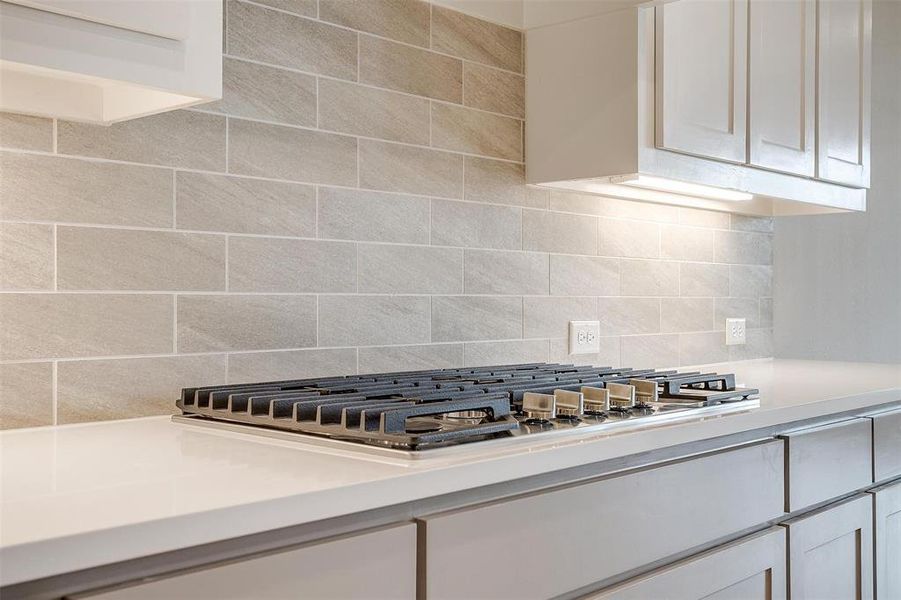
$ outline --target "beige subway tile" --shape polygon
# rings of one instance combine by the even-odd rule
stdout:
[[[661,331],[666,333],[675,332],[685,332],[710,331],[714,329],[714,302],[712,298],[661,298]]]
[[[257,4],[261,4],[300,15],[316,18],[317,14],[317,0],[254,0]]]
[[[621,275],[622,295],[627,296],[680,296],[680,287],[679,264],[665,261],[630,259],[621,261]]]
[[[763,233],[752,233],[716,230],[715,235],[715,261],[721,263],[771,265],[773,260],[772,241],[772,235]]]
[[[729,349],[725,344],[724,334],[719,332],[704,332],[702,333],[683,333],[679,335],[679,346],[681,365],[697,365],[729,361]]]
[[[0,330],[0,359],[7,360],[167,353],[172,351],[172,297],[168,295],[111,294],[0,294],[0,312],[4,319],[4,326]]]
[[[522,299],[518,297],[490,296],[436,296],[432,298],[431,317],[432,341],[467,341],[518,338],[522,337]]]
[[[319,128],[351,134],[414,144],[429,145],[429,100],[348,82],[321,79],[319,83]]]
[[[222,355],[181,356],[73,361],[58,362],[58,420],[60,424],[172,414],[177,412],[175,401],[182,387],[223,384],[226,380],[226,357]]]
[[[464,104],[471,107],[512,116],[521,119],[525,117],[524,84],[525,80],[523,76],[469,62],[465,62],[464,67]]]
[[[760,327],[759,318],[759,302],[757,298],[717,298],[715,308],[715,329],[725,331],[725,319],[730,318],[742,318],[746,319],[746,329],[751,329]]]
[[[432,146],[457,151],[496,157],[520,162],[523,158],[522,122],[518,120],[462,107],[444,104],[432,103],[431,118]]]
[[[230,353],[228,361],[228,383],[256,382],[271,380],[284,380],[348,375],[356,372],[357,360],[357,348],[344,348],[326,349],[313,348],[309,349],[244,353]]]
[[[173,178],[172,171],[167,169],[48,156],[2,152],[0,156],[0,178],[3,182],[3,200],[0,204],[0,218],[7,219],[159,227],[172,227],[172,198]]]
[[[749,329],[747,332],[747,343],[744,345],[734,345],[729,347],[729,360],[734,361],[773,357],[774,353],[773,342],[773,329]]]
[[[424,296],[372,296],[368,295],[338,296],[322,295],[320,299],[319,342],[320,346],[410,344],[429,342],[429,298]]]
[[[0,113],[0,147],[42,151],[52,151],[53,143],[53,125],[51,119],[10,113]]]
[[[439,51],[477,62],[494,66],[517,72],[522,72],[523,37],[520,31],[502,26],[433,4],[432,11],[432,48]]]
[[[627,219],[642,220],[663,223],[677,223],[679,219],[679,207],[654,204],[625,200],[598,195],[552,190],[550,194],[549,204],[551,210]]]
[[[569,355],[569,338],[550,339],[550,346],[549,361],[553,362],[568,363],[579,365],[587,365],[617,367],[621,366],[621,338],[617,336],[600,336],[599,341],[599,353]]]
[[[462,103],[462,61],[426,50],[415,48],[366,35],[360,35],[360,81],[367,84],[426,97],[458,103]]]
[[[49,225],[22,223],[0,223],[0,290],[46,290],[54,288],[54,248],[53,227]]]
[[[356,292],[357,265],[355,244],[343,242],[232,236],[228,240],[229,257],[228,272],[229,290],[237,292]]]
[[[227,9],[228,13],[227,42],[229,53],[235,56],[314,73],[348,79],[357,79],[357,33],[308,19],[274,11],[235,0],[229,0]]]
[[[704,227],[718,229],[729,229],[730,225],[730,215],[726,213],[697,209],[687,208],[683,207],[679,209],[679,224],[697,227]]]
[[[762,328],[773,328],[774,318],[773,314],[774,306],[773,298],[760,298],[760,315],[759,326]]]
[[[456,248],[439,248],[424,246],[409,246],[378,244],[359,244],[359,289],[360,293],[435,294],[446,294],[463,293],[463,250]]]
[[[43,363],[17,363],[0,365],[0,428],[7,429],[53,425],[52,362]]]
[[[708,297],[725,296],[729,294],[729,265],[724,265],[701,263],[680,263],[679,268],[679,288],[681,296]]]
[[[433,200],[431,219],[431,243],[437,245],[444,245],[504,249],[520,249],[522,237],[521,224],[521,209],[510,207],[440,200]]]
[[[558,338],[567,336],[569,329],[569,321],[576,320],[595,320],[597,315],[597,297],[570,297],[551,296],[547,297],[523,297],[523,338]]]
[[[529,207],[542,209],[546,207],[546,199],[540,194],[532,193],[524,184],[524,165],[521,164],[470,156],[466,156],[465,161],[465,171],[464,198],[473,201]]]
[[[179,352],[207,352],[309,347],[316,345],[316,298],[312,296],[220,295],[179,295],[177,299],[177,347]]]
[[[359,358],[359,373],[373,373],[409,370],[453,368],[463,367],[463,344],[457,343],[447,344],[430,344],[403,346],[389,346],[361,348]]]
[[[661,256],[668,259],[683,260],[701,262],[712,262],[714,257],[714,232],[710,230],[692,227],[687,227],[666,225],[661,228]]]
[[[429,244],[429,224],[430,200],[426,198],[338,188],[320,188],[318,202],[318,237],[363,241],[400,242],[415,244]]]
[[[536,340],[492,341],[488,342],[468,342],[464,344],[464,366],[474,366],[523,363],[544,362],[548,361],[549,349],[548,340]]]
[[[57,264],[59,289],[74,290],[133,290],[212,291],[225,289],[225,237],[220,235],[60,226],[57,235]]]
[[[661,335],[647,335],[625,336],[621,338],[621,345],[622,365],[634,368],[670,368],[679,366],[679,335],[673,334],[663,334]]]
[[[299,184],[192,172],[178,172],[176,176],[176,226],[181,229],[238,233],[308,237],[316,236],[316,187]]]
[[[199,108],[234,116],[312,127],[316,127],[316,108],[317,102],[316,77],[309,75],[225,57],[223,61],[223,95],[222,100],[201,105]]]
[[[610,258],[583,256],[557,255],[551,254],[550,259],[550,294],[555,295],[581,295],[614,296],[620,294],[621,286],[619,260]]]
[[[429,45],[430,31],[430,6],[428,2],[417,0],[320,0],[320,19],[410,44],[426,47]]]
[[[517,295],[549,293],[549,256],[544,253],[466,249],[464,256],[464,293],[469,294],[508,294]]]
[[[355,185],[357,180],[357,140],[353,137],[237,119],[229,119],[229,169],[231,173],[317,183],[341,185]]]
[[[595,217],[558,213],[535,210],[523,210],[523,249],[571,254],[596,255],[598,247],[598,221]]]
[[[773,267],[758,265],[733,265],[729,267],[730,275],[729,296],[738,297],[762,297],[771,296],[773,291]]]
[[[383,191],[417,194],[455,198],[461,198],[463,193],[463,156],[441,151],[377,141],[361,139],[359,151],[360,187]]]
[[[74,155],[224,172],[226,155],[226,121],[224,117],[187,110],[179,110],[130,120],[107,126],[63,121],[58,122],[58,151],[62,154]]]
[[[600,218],[599,223],[599,245],[598,254],[605,256],[644,258],[660,258],[661,236],[661,229],[657,223],[640,221]]]
[[[528,199],[528,204],[533,207],[543,209],[548,209],[549,205],[550,192],[548,189],[530,185],[526,187],[526,192]]]
[[[755,232],[773,233],[774,229],[774,217],[761,217],[735,214],[731,214],[731,229],[735,230]]]
[[[600,332],[602,336],[610,336],[660,333],[661,315],[660,298],[620,297],[600,297],[598,301],[597,318],[600,323]]]

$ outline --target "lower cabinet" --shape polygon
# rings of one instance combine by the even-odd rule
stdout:
[[[783,528],[773,527],[761,533],[748,537],[652,572],[647,575],[588,596],[584,600],[641,600],[664,598],[671,600],[778,600],[786,599],[786,533]]]
[[[784,526],[788,528],[789,552],[789,591],[791,600],[809,600],[848,599],[869,600],[873,598],[873,502],[870,494],[863,494],[846,501],[785,522]]]
[[[135,585],[77,597],[95,600],[153,600],[192,599],[228,600],[306,599],[315,600],[338,599],[413,599],[415,595],[416,532],[415,525],[409,523],[398,526],[314,544]]]
[[[877,600],[901,600],[901,480],[869,491],[874,500],[876,558],[875,562],[876,596]]]

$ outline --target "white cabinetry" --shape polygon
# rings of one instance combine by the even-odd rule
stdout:
[[[751,0],[749,28],[750,65],[749,74],[749,163],[756,166],[811,177],[815,172],[816,0]]]
[[[258,600],[280,600],[286,598],[320,600],[363,598],[401,600],[415,598],[416,538],[414,524],[407,524],[302,547],[140,584],[84,596],[96,600],[206,599],[215,600],[240,600],[251,598]]]
[[[587,597],[583,600],[645,600],[655,598],[674,600],[784,600],[786,596],[786,548],[785,531],[780,528],[771,528],[762,533],[745,538],[658,570],[632,581]]]
[[[111,123],[221,98],[222,5],[220,0],[132,0],[125,2],[95,0],[2,0],[0,6],[0,110],[90,122]]]
[[[864,494],[846,502],[831,506],[823,510],[791,520],[786,523],[789,535],[789,585],[792,600],[821,600],[827,598],[852,598],[867,600],[873,598],[873,522],[872,501],[869,495]]]
[[[861,187],[869,187],[871,22],[871,0],[819,0],[818,103],[818,178]]]
[[[706,0],[682,0],[658,6],[656,11],[657,147],[729,161],[744,162],[746,157],[746,128],[747,30],[748,0],[724,0],[717,2]]]
[[[876,600],[890,600],[901,598],[901,480],[894,483],[871,490],[874,501],[875,527],[875,562]]]

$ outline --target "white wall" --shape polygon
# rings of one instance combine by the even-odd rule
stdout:
[[[779,218],[775,227],[775,353],[780,357],[885,362],[901,362],[901,109],[901,3],[896,0],[875,0],[873,9],[872,146],[872,180],[867,213]]]

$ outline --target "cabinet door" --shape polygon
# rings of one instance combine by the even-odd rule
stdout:
[[[812,177],[815,172],[815,112],[816,0],[750,0],[749,129],[749,162],[753,165],[780,171]]]
[[[818,34],[819,38],[818,61],[818,167],[817,176],[821,179],[862,187],[869,187],[871,29],[871,0],[819,0]]]
[[[584,600],[645,600],[651,598],[664,598],[671,600],[776,600],[786,598],[786,543],[784,529],[772,528],[764,532],[738,541],[656,571],[632,581],[589,596]]]
[[[873,520],[872,501],[869,495],[864,494],[847,501],[785,523],[789,533],[789,585],[792,600],[809,600],[846,599],[871,600],[873,596]]]
[[[747,48],[748,0],[681,0],[656,7],[656,142],[658,147],[721,160],[746,162]]]
[[[901,481],[870,491],[874,499],[875,523],[875,558],[876,600],[889,600],[901,598]]]
[[[364,598],[396,600],[415,597],[415,524],[407,524],[362,534],[304,546],[296,549],[235,562],[145,583],[84,596],[96,600],[138,600],[179,599],[242,600],[252,598],[256,600],[308,599],[314,600]]]

